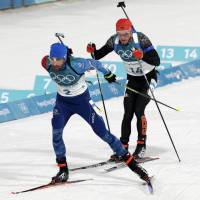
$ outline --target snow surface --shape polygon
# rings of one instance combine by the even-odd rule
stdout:
[[[104,167],[79,171],[70,173],[70,180],[86,178],[92,178],[95,180],[68,186],[64,186],[12,196],[9,192],[26,189],[47,183],[51,177],[58,171],[54,159],[51,142],[51,113],[41,115],[7,123],[0,124],[0,138],[1,142],[0,149],[0,199],[30,199],[32,200],[47,199],[51,200],[60,199],[66,200],[71,199],[114,199],[119,200],[124,199],[136,199],[183,200],[191,199],[198,200],[200,195],[200,162],[199,158],[200,154],[200,139],[199,135],[200,129],[198,125],[200,105],[199,106],[200,97],[196,95],[200,85],[200,78],[196,78],[180,83],[171,85],[164,88],[157,89],[155,93],[158,99],[182,110],[180,113],[160,106],[174,142],[182,161],[179,163],[157,110],[153,102],[148,107],[146,113],[148,120],[148,128],[147,155],[155,156],[159,156],[160,160],[147,163],[143,165],[151,175],[155,175],[154,187],[155,191],[154,195],[150,195],[145,186],[142,186],[140,179],[127,168],[122,169],[108,174],[104,174]],[[64,131],[64,138],[67,146],[68,162],[70,168],[77,167],[106,160],[110,156],[112,152],[109,147],[94,134],[91,129],[79,116],[75,115],[70,120]],[[122,104],[123,98],[119,97],[106,102],[107,111],[112,132],[120,137],[120,126],[123,113]],[[133,151],[135,147],[136,139],[135,121],[134,121],[132,134],[130,142],[130,150]],[[100,102],[98,106],[102,106]]]
[[[76,184],[32,192],[13,196],[9,192],[26,189],[47,183],[51,177],[57,172],[51,141],[51,113],[41,115],[1,124],[0,129],[0,199],[35,200],[46,199],[51,200],[60,199],[65,200],[84,199],[95,200],[113,199],[117,200],[126,199],[186,200],[188,199],[199,200],[200,196],[200,138],[199,134],[200,130],[198,125],[200,108],[198,92],[200,85],[200,78],[192,78],[182,82],[166,86],[155,91],[156,98],[174,107],[180,108],[182,112],[176,112],[167,108],[160,106],[170,132],[182,161],[179,163],[156,107],[152,101],[147,108],[146,113],[148,120],[148,128],[147,155],[159,156],[160,160],[143,164],[150,174],[155,175],[154,186],[155,191],[154,195],[150,195],[138,177],[126,168],[108,174],[104,174],[105,167],[70,173],[70,180],[91,178],[95,180]],[[114,24],[118,17],[123,17],[122,12],[116,8],[116,2],[107,0],[97,1],[86,0],[84,1],[70,1],[31,7],[24,9],[11,10],[0,12],[0,50],[1,60],[0,87],[24,89],[32,89],[34,77],[38,74],[46,74],[40,67],[40,58],[48,52],[49,45],[57,40],[54,36],[54,32],[64,32],[69,45],[73,47],[75,56],[86,56],[85,45],[90,41],[96,42],[98,46],[102,45],[114,31]],[[198,34],[200,27],[196,25],[199,18],[200,1],[195,0],[191,1],[182,0],[170,0],[166,1],[154,0],[142,0],[134,1],[128,0],[127,5],[127,11],[138,29],[147,34],[155,44],[172,45],[181,45],[200,46],[200,39]],[[67,149],[69,167],[73,168],[106,160],[112,153],[108,146],[95,135],[87,124],[78,116],[73,116],[66,127],[64,135]],[[123,115],[123,98],[119,97],[105,102],[112,132],[119,137],[121,122]],[[134,151],[136,140],[135,120],[133,126],[130,145],[130,150]],[[109,60],[120,60],[113,54],[105,58]],[[97,104],[102,107],[101,103]]]

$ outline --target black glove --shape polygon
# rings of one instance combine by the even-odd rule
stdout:
[[[73,52],[72,48],[68,48],[68,54],[71,55],[73,54]]]
[[[117,81],[116,80],[116,75],[110,72],[108,74],[104,75],[104,78],[110,83]]]

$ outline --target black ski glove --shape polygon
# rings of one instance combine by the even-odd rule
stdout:
[[[110,72],[108,74],[104,75],[104,78],[110,83],[117,81],[116,80],[116,75]]]

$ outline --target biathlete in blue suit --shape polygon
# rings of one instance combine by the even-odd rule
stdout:
[[[96,68],[96,69],[104,74],[105,79],[109,82],[115,81],[115,75],[111,73],[108,69],[106,69],[102,66],[101,62],[91,59],[77,58],[72,56],[70,52],[68,47],[60,43],[53,43],[50,48],[50,55],[46,56],[42,60],[42,65],[49,74],[52,80],[56,83],[57,87],[57,93],[56,102],[55,106],[53,110],[52,127],[53,141],[53,146],[56,156],[56,161],[59,167],[59,171],[53,178],[52,176],[52,181],[57,182],[66,182],[69,176],[69,172],[67,163],[66,158],[66,150],[65,145],[63,139],[63,130],[68,121],[72,115],[77,114],[81,116],[91,127],[95,133],[99,137],[108,144],[115,153],[123,158],[123,160],[132,171],[139,175],[140,178],[148,183],[150,181],[149,177],[146,171],[137,163],[132,155],[126,150],[118,139],[111,133],[106,129],[105,124],[102,117],[96,112],[94,108],[94,104],[91,99],[89,93],[85,79],[85,75],[84,73],[88,70]]]

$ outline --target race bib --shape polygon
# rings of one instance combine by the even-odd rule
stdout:
[[[87,89],[87,85],[85,81],[85,76],[82,76],[77,83],[74,84],[69,86],[65,86],[59,85],[57,84],[58,93],[62,96],[71,97],[79,95],[83,93]]]
[[[134,61],[132,62],[124,62],[124,67],[127,73],[127,74],[135,76],[142,76],[148,73],[154,69],[156,67],[154,66],[149,64],[143,61],[139,61],[141,64],[138,63],[138,61]]]

